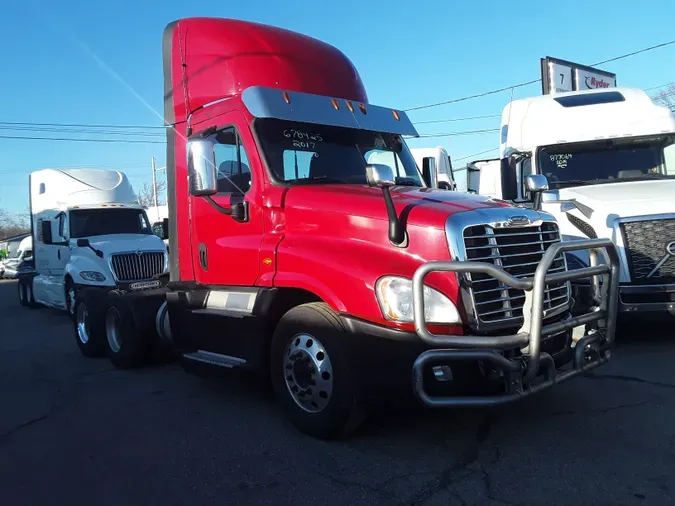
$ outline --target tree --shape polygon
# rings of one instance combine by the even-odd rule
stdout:
[[[669,108],[675,114],[675,83],[671,83],[671,84],[654,96],[653,99],[656,103]]]
[[[17,235],[30,232],[30,218],[29,213],[11,213],[3,209],[0,209],[0,240]]]
[[[137,192],[138,202],[142,205],[148,207],[154,206],[153,188],[151,183],[145,182],[143,184]],[[165,180],[157,180],[156,184],[157,192],[157,199],[158,205],[164,205],[166,202],[166,190],[167,186]]]

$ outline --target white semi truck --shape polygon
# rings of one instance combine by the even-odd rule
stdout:
[[[423,171],[423,160],[426,158],[433,158],[435,163],[436,173],[436,183],[440,189],[455,190],[455,182],[453,178],[453,170],[450,156],[445,148],[441,147],[433,147],[431,148],[411,148],[410,151],[419,169]]]
[[[44,169],[30,174],[30,202],[33,249],[35,271],[19,278],[19,295],[21,304],[31,306],[44,305],[68,311],[81,328],[79,345],[84,354],[93,353],[92,344],[87,335],[89,313],[84,305],[78,313],[76,303],[80,290],[86,287],[97,288],[90,292],[104,295],[110,290],[122,286],[128,289],[159,285],[157,277],[168,270],[168,255],[163,241],[153,233],[147,216],[125,174],[120,171],[79,169],[70,170]]]
[[[655,104],[643,90],[629,88],[614,88],[600,91],[591,90],[540,96],[512,101],[503,110],[501,125],[500,166],[488,175],[481,175],[478,193],[489,194],[487,186],[498,191],[492,196],[527,206],[539,206],[556,217],[564,240],[579,238],[610,238],[618,247],[621,259],[620,310],[627,312],[645,311],[675,314],[675,118],[667,108]],[[526,186],[526,176],[532,174],[545,175],[548,188],[534,203]],[[588,257],[579,251],[568,253],[568,264],[587,265]],[[574,290],[579,304],[584,307],[588,301],[586,285],[576,284]]]

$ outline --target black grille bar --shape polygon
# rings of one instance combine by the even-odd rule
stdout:
[[[626,222],[619,224],[623,235],[627,260],[632,283],[640,285],[665,284],[675,284],[675,258],[668,249],[669,244],[675,243],[675,218],[646,221],[638,221]],[[669,248],[675,252],[675,245]]]

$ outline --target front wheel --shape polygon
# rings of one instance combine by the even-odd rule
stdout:
[[[104,324],[100,310],[89,297],[82,293],[75,301],[75,318],[73,323],[75,336],[77,345],[83,356],[90,358],[105,356],[105,350],[104,345],[105,333]]]
[[[18,295],[19,301],[21,306],[28,306],[28,292],[27,285],[24,281],[20,279],[17,284],[18,288]]]
[[[289,419],[301,432],[320,439],[333,439],[346,436],[358,427],[365,417],[365,413],[358,401],[356,379],[350,366],[344,338],[345,331],[336,313],[324,303],[310,303],[293,308],[284,315],[275,329],[271,347],[271,373],[274,390]]]
[[[68,279],[66,282],[65,292],[66,300],[66,309],[70,317],[75,321],[76,317],[75,309],[77,297],[77,293],[75,285],[72,280]]]
[[[141,329],[137,328],[135,320],[127,301],[120,297],[115,297],[108,306],[105,316],[105,333],[106,337],[105,344],[108,357],[115,367],[122,369],[131,369],[145,365],[149,358],[151,345],[151,338]]]

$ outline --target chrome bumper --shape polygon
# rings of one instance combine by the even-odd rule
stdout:
[[[415,393],[423,404],[432,407],[488,406],[507,403],[532,394],[606,363],[611,357],[610,347],[614,339],[619,298],[619,256],[615,246],[610,239],[591,239],[556,243],[549,247],[536,269],[533,278],[516,278],[494,265],[481,262],[428,262],[417,269],[413,278],[414,329],[423,342],[436,348],[424,352],[418,356],[413,366],[413,384]],[[423,291],[425,277],[432,272],[485,273],[515,289],[525,290],[526,299],[524,308],[525,322],[517,334],[499,336],[476,336],[470,335],[452,336],[431,334],[426,327]],[[424,368],[431,362],[446,361],[488,361],[505,374],[506,391],[501,394],[483,397],[433,397],[426,393],[423,376]],[[546,284],[563,282],[591,276],[591,292],[595,304],[589,312],[544,327],[543,301]],[[582,337],[576,344],[571,370],[556,370],[553,357],[539,350],[542,338],[575,328],[592,322],[596,328]],[[575,250],[589,250],[590,267],[551,274],[546,274],[558,253]],[[506,357],[499,351],[521,349],[522,356],[512,359]],[[605,262],[601,265],[597,259],[603,254]],[[541,375],[543,368],[543,381],[533,381]]]

